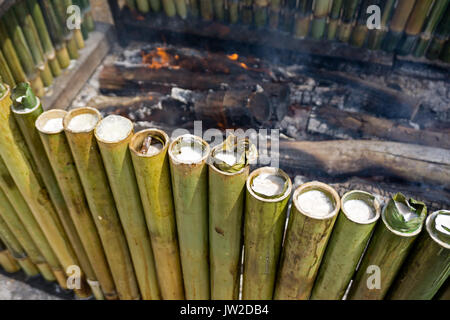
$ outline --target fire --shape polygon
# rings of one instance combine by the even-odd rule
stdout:
[[[173,57],[163,48],[159,47],[154,50],[150,51],[152,52],[146,53],[142,52],[142,59],[143,63],[147,64],[149,69],[157,69],[164,68],[179,69],[179,67],[174,64],[174,60],[178,60],[178,56]]]
[[[239,55],[235,53],[234,54],[228,55],[227,54],[228,59],[232,60],[233,61],[237,61],[239,57]]]
[[[247,65],[244,63],[240,63],[240,66],[245,69],[248,70],[249,69]]]

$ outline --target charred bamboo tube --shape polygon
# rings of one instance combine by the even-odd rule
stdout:
[[[13,75],[10,70],[5,58],[0,48],[0,81],[2,81],[11,87],[14,87],[16,84]]]
[[[189,15],[194,18],[198,18],[200,14],[199,6],[198,1],[199,0],[188,0],[188,3],[187,3]]]
[[[202,19],[206,21],[210,21],[213,20],[214,16],[214,14],[212,0],[199,0],[200,4],[200,10]]]
[[[180,251],[182,270],[184,279],[185,297],[189,300],[208,300],[210,296],[210,284],[208,252],[208,174],[206,162],[210,152],[210,147],[205,141],[198,137],[190,135],[184,135],[172,142],[168,149],[172,179],[173,194]]]
[[[67,205],[72,220],[77,230],[100,285],[105,296],[109,300],[117,299],[117,295],[114,284],[98,233],[90,211],[87,202],[68,143],[63,130],[63,119],[67,112],[62,110],[51,110],[41,114],[36,121],[36,127],[39,132],[45,150]]]
[[[35,163],[47,188],[49,195],[54,205],[59,218],[74,250],[79,261],[82,269],[92,282],[96,277],[78,233],[70,216],[70,214],[54,173],[35,125],[36,120],[44,111],[39,99],[35,97],[28,84],[20,83],[13,91],[12,97],[13,101],[12,111],[22,134],[26,142]]]
[[[416,2],[416,0],[399,0],[390,24],[389,26],[390,30],[385,39],[383,46],[384,50],[390,52],[394,52],[397,48],[401,40],[408,20]]]
[[[55,50],[52,42],[40,7],[36,0],[27,0],[26,3],[31,14],[37,30],[44,52],[46,58],[50,67],[52,73],[55,78],[61,74],[61,69],[55,54]]]
[[[414,50],[414,56],[418,57],[422,57],[425,53],[432,38],[432,36],[438,24],[445,12],[450,2],[449,0],[445,0],[441,1],[435,1],[431,12],[426,22],[426,26],[420,35],[418,42]]]
[[[339,41],[344,42],[348,42],[351,36],[351,34],[355,21],[357,13],[357,10],[361,0],[349,0],[343,8],[341,23],[339,27],[338,33],[338,37]]]
[[[0,21],[0,45],[4,56],[8,66],[14,78],[15,83],[22,82],[27,82],[27,77],[22,67],[18,56],[14,48],[13,43],[9,37],[7,30],[1,18]]]
[[[450,211],[443,210],[435,212],[428,217],[425,224],[426,230],[417,241],[418,242],[404,264],[400,273],[396,281],[393,285],[388,296],[391,300],[430,300],[433,298],[450,275]]]
[[[30,81],[31,85],[38,96],[43,96],[45,93],[44,85],[40,75],[39,69],[37,69],[34,63],[32,55],[22,30],[19,25],[14,13],[11,9],[1,19],[3,20],[3,24],[6,28],[14,46],[16,49],[16,53],[28,80]],[[20,81],[16,78],[16,82]]]
[[[186,0],[175,0],[175,4],[177,13],[180,18],[185,19],[187,18],[187,11]]]
[[[19,23],[22,28],[24,35],[31,52],[35,66],[40,70],[40,75],[45,86],[48,87],[53,83],[53,76],[44,55],[43,47],[42,47],[37,30],[32,17],[28,10],[25,2],[20,1],[13,7]]]
[[[381,49],[382,44],[385,37],[388,31],[388,24],[389,22],[395,7],[396,0],[388,0],[386,1],[381,1],[379,5],[382,5],[382,15],[380,23],[380,29],[371,30],[369,34],[368,41],[368,45],[367,43],[368,48],[373,50],[377,50]]]
[[[330,14],[330,19],[328,24],[327,33],[327,39],[330,40],[334,40],[336,37],[337,31],[339,24],[341,15],[341,11],[343,4],[343,0],[334,0],[332,6]]]
[[[225,0],[214,0],[214,4],[213,2],[214,8],[214,13],[217,21],[223,22],[225,19],[225,9],[224,11]]]
[[[340,200],[339,196],[335,190],[327,185],[319,182],[311,182],[301,186],[294,192],[293,199],[293,206],[287,230],[286,237],[280,264],[277,283],[275,291],[275,299],[280,300],[306,300],[310,298],[314,283],[330,236],[340,209]]]
[[[301,0],[298,4],[296,8],[295,18],[294,31],[294,36],[298,38],[306,38],[308,35],[310,30],[311,14],[312,7],[313,1],[309,0]]]
[[[85,194],[101,240],[119,296],[120,300],[138,300],[140,296],[131,258],[125,237],[107,178],[98,146],[94,136],[94,130],[101,117],[97,110],[90,108],[81,108],[70,111],[65,117],[63,122],[66,136],[70,146]]]
[[[343,297],[369,240],[373,230],[380,216],[380,205],[373,195],[362,191],[352,191],[345,194],[341,200],[341,211],[338,217],[322,261],[316,281],[311,296],[311,300],[341,300]]]
[[[162,2],[163,8],[165,12],[168,17],[174,17],[176,14],[176,8],[174,0],[162,0]]]
[[[402,55],[406,55],[412,53],[419,35],[422,29],[428,14],[431,7],[435,1],[431,0],[417,0],[413,10],[410,16],[406,25],[404,38],[398,49],[398,53]]]
[[[14,259],[12,255],[3,242],[0,239],[0,265],[6,272],[11,273],[15,273],[19,271],[21,267],[19,266],[18,262]]]
[[[166,300],[179,300],[184,299],[184,291],[175,218],[175,212],[172,195],[172,189],[169,164],[168,149],[170,142],[169,137],[162,131],[154,129],[148,129],[135,134],[130,143],[130,149],[144,209],[151,240],[162,298]]]
[[[46,237],[51,247],[65,270],[69,267],[79,265],[78,261],[72,247],[52,204],[47,195],[48,193],[40,179],[35,173],[33,164],[29,150],[25,147],[26,145],[10,109],[12,104],[9,88],[4,89],[0,88],[0,155],[3,159],[9,172],[23,197],[26,201],[34,216]],[[77,291],[79,295],[88,294],[88,288],[84,287]],[[47,261],[50,262],[46,256]]]
[[[160,291],[157,279],[155,263],[148,230],[147,230],[144,211],[140,197],[130,153],[128,149],[129,143],[133,135],[133,123],[126,118],[118,116],[108,116],[99,123],[95,130],[95,136],[100,149],[103,161],[120,218],[127,240],[133,263],[136,276],[141,293],[141,297],[146,300],[156,300],[160,299]]]
[[[246,181],[246,194],[244,236],[244,267],[242,296],[243,300],[269,300],[273,298],[276,276],[276,270],[279,260],[288,207],[289,198],[292,191],[292,183],[289,177],[281,169],[265,167],[252,172]]]
[[[270,1],[271,0],[254,0],[253,3],[254,19],[254,23],[256,27],[264,27],[267,23],[268,9]]]
[[[426,216],[426,206],[421,202],[411,199],[407,199],[401,194],[396,194],[388,203],[384,208],[381,215],[382,220],[376,228],[372,238],[358,270],[354,281],[350,290],[348,298],[352,300],[379,300],[384,298],[395,278],[414,242],[422,229],[423,222]]]
[[[136,7],[141,13],[146,14],[150,11],[150,8],[148,0],[135,0],[136,6]]]
[[[328,16],[330,12],[333,0],[316,0],[314,3],[313,13],[314,15],[311,26],[311,34],[312,38],[317,39],[322,39],[325,33],[327,21]]]
[[[246,140],[231,136],[224,143],[212,149],[209,167],[209,229],[210,251],[211,283],[211,300],[239,300],[239,295],[242,242],[244,205],[245,201],[245,186],[250,170],[250,163],[256,159],[256,148]]]
[[[238,23],[239,19],[239,1],[237,0],[227,0],[227,4],[229,9],[229,21],[231,24],[235,24]]]
[[[437,28],[434,36],[427,50],[426,57],[431,60],[438,59],[442,52],[444,46],[446,42],[450,36],[450,6],[448,6],[446,12],[444,16],[440,22]]]

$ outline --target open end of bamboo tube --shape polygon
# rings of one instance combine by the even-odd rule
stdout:
[[[290,196],[292,191],[292,183],[288,175],[280,169],[271,167],[263,167],[252,172],[247,180],[247,189],[251,195],[259,201],[268,202],[279,202]]]
[[[208,144],[202,139],[198,137],[193,135],[188,134],[179,137],[173,141],[169,147],[169,154],[173,162],[179,164],[198,164],[204,162],[208,157],[210,152],[210,148]]]
[[[298,211],[307,216],[314,219],[323,220],[329,219],[337,215],[340,209],[340,197],[334,189],[328,185],[323,183],[316,181],[304,184],[297,189],[294,193],[293,200],[294,204]]]
[[[96,109],[88,107],[80,108],[74,109],[67,113],[63,120],[63,126],[65,130],[71,133],[89,133],[93,131],[96,127],[99,122],[102,118],[100,112]]]
[[[134,135],[131,141],[129,146],[131,151],[138,156],[143,157],[153,157],[159,154],[164,150],[168,149],[170,140],[167,134],[161,130],[155,129],[148,129],[139,132]]]
[[[426,229],[431,238],[440,245],[447,249],[450,249],[450,211],[446,210],[441,210],[433,213],[427,218],[426,223]]]
[[[134,127],[132,121],[124,117],[115,115],[110,115],[99,122],[95,130],[95,134],[98,140],[104,143],[109,144],[113,144],[118,143],[124,140],[130,136],[133,132]]]
[[[43,113],[38,117],[35,123],[37,130],[45,134],[57,134],[61,133],[64,129],[63,124],[63,120],[67,113],[66,111],[62,110],[58,110],[50,110]]]
[[[342,197],[341,202],[341,209],[348,219],[358,224],[370,224],[378,220],[381,214],[381,211],[379,203],[373,195],[369,193],[362,191],[355,190],[347,193]]]
[[[27,114],[33,112],[40,107],[41,103],[40,104],[40,99],[36,97],[31,87],[28,83],[21,83],[15,87],[12,92],[11,98],[13,102],[12,111],[17,114]]]

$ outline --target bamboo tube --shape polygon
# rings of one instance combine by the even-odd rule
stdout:
[[[214,14],[212,0],[199,0],[200,4],[200,10],[202,19],[206,21],[210,21],[213,20],[214,16]]]
[[[146,300],[156,300],[160,299],[160,293],[149,233],[146,226],[144,210],[142,206],[131,157],[128,147],[130,141],[133,135],[133,123],[129,120],[123,117],[117,116],[109,116],[102,120],[97,126],[95,130],[95,136],[100,149],[103,161],[120,218],[127,240],[133,263],[136,276],[141,293],[141,297]]]
[[[418,57],[422,57],[425,53],[427,48],[430,43],[432,36],[438,24],[445,12],[450,2],[449,0],[445,0],[441,1],[435,1],[431,12],[426,22],[426,25],[423,31],[420,35],[418,42],[414,50],[414,56]]]
[[[343,6],[343,0],[334,0],[332,6],[330,14],[330,19],[328,23],[327,34],[327,39],[331,41],[335,39],[336,37],[337,31],[339,24],[341,15],[341,11]]]
[[[150,6],[153,12],[159,13],[161,10],[161,4],[160,0],[149,0]]]
[[[211,277],[211,300],[238,300],[239,296],[242,241],[242,232],[245,196],[245,185],[250,171],[249,164],[257,158],[256,148],[245,139],[240,139],[234,136],[230,136],[224,143],[213,148],[211,152],[211,160],[209,166],[209,230]],[[233,157],[232,161],[223,162],[223,157]]]
[[[61,27],[53,5],[50,0],[39,0],[40,5],[45,18],[50,36],[55,47],[57,60],[60,68],[65,69],[70,66],[70,58],[64,39],[63,31]]]
[[[348,298],[351,300],[380,300],[384,298],[389,289],[414,242],[422,229],[423,222],[426,216],[426,206],[421,202],[411,199],[407,200],[402,194],[396,194],[384,208],[382,212],[382,223],[380,222],[376,228],[367,250],[362,260],[354,281],[351,287]],[[371,269],[374,265],[378,268],[379,274]]]
[[[31,156],[21,135],[17,124],[10,109],[12,102],[10,98],[10,91],[8,87],[5,91],[0,89],[0,155],[3,159],[9,172],[23,197],[26,201],[34,216],[46,237],[51,247],[65,270],[70,266],[79,265],[78,261],[52,204],[47,195],[47,191],[34,171]],[[87,288],[83,287],[77,291],[78,295],[88,294]],[[46,255],[47,262],[50,262]]]
[[[58,77],[61,73],[61,69],[55,54],[55,50],[52,43],[41,9],[38,4],[36,0],[27,0],[26,3],[34,21],[44,53],[54,77]]]
[[[139,300],[139,292],[130,255],[125,237],[107,178],[98,146],[94,136],[94,127],[102,117],[97,110],[89,108],[81,108],[73,110],[66,115],[63,122],[65,131],[87,200],[96,224],[118,293],[121,300]],[[76,122],[80,123],[81,127],[76,127]]]
[[[446,280],[448,281],[443,285],[439,291],[435,296],[433,299],[436,300],[450,300],[450,280]]]
[[[72,4],[72,0],[50,0],[52,1],[56,16],[58,20],[58,26],[62,32],[70,59],[75,60],[79,58],[78,48],[76,42],[74,35],[72,31],[68,29],[67,25],[68,17],[67,8]],[[86,13],[85,16],[86,18]]]
[[[130,149],[135,170],[137,180],[149,230],[162,297],[165,300],[179,300],[184,299],[184,290],[176,227],[169,163],[168,149],[170,142],[169,137],[162,131],[154,129],[148,129],[134,135],[130,143]]]
[[[270,0],[254,0],[253,3],[254,18],[254,22],[255,26],[260,28],[264,27],[267,23],[267,17],[268,13],[267,13],[270,2]]]
[[[348,42],[351,36],[351,33],[355,22],[357,11],[359,5],[361,0],[349,0],[343,8],[341,23],[338,30],[338,38],[340,42]]]
[[[217,21],[224,22],[225,18],[225,10],[224,6],[225,4],[225,0],[213,0],[214,14]]]
[[[333,0],[315,0],[313,10],[314,17],[311,24],[311,34],[312,38],[317,39],[322,39],[325,33],[328,15],[329,15]]]
[[[312,0],[301,0],[297,5],[295,15],[294,36],[298,38],[305,38],[308,36],[310,29],[311,13],[313,2]]]
[[[253,22],[253,9],[252,5],[253,1],[251,0],[242,0],[244,1],[240,1],[239,6],[240,4],[240,12],[241,22],[245,25],[246,25],[250,26]]]
[[[177,13],[180,18],[185,19],[187,18],[187,11],[186,0],[175,0],[175,4]]]
[[[419,35],[422,29],[431,7],[435,1],[433,0],[417,0],[413,10],[410,16],[406,25],[404,38],[398,49],[398,53],[402,55],[406,55],[412,53]]]
[[[11,273],[15,273],[19,271],[21,267],[19,265],[12,255],[1,240],[0,241],[0,265],[6,272]]]
[[[292,184],[290,178],[281,169],[265,167],[253,171],[248,178],[246,184],[245,224],[244,229],[244,266],[242,296],[242,300],[271,300],[274,293],[276,270],[279,260],[288,207],[289,198],[292,191]],[[271,193],[266,195],[260,192],[259,188],[255,188],[255,180],[260,178],[268,177],[262,181],[267,183],[271,186],[277,189],[268,191]],[[281,183],[279,184],[274,183],[270,185],[271,179]]]
[[[275,299],[280,300],[306,300],[310,298],[311,293],[327,244],[340,209],[340,200],[339,196],[335,190],[327,185],[319,182],[310,182],[301,186],[294,192],[293,199],[293,206],[286,234],[285,242],[281,258],[280,265],[275,293]]]
[[[32,55],[24,36],[23,32],[18,23],[13,11],[10,10],[2,17],[3,23],[6,28],[14,46],[16,49],[16,53],[28,80],[38,96],[43,96],[45,93],[44,85],[39,72],[34,63]],[[20,81],[19,79],[16,79],[16,83]]]
[[[95,281],[96,277],[80,238],[71,218],[70,214],[47,156],[38,132],[35,126],[36,119],[43,113],[43,108],[39,99],[35,97],[27,84],[22,83],[13,90],[12,98],[13,102],[12,111],[25,141],[35,162],[42,179],[48,191],[50,197],[54,205],[59,218],[80,263],[81,268],[91,281]]]
[[[396,0],[388,0],[384,1],[380,1],[380,5],[382,5],[382,15],[380,23],[381,25],[381,29],[377,29],[369,31],[368,43],[367,45],[369,49],[376,50],[382,49],[381,48],[382,43],[388,31],[388,22],[389,22],[395,7]]]
[[[440,55],[446,42],[450,36],[450,6],[448,6],[446,12],[444,16],[440,22],[437,28],[434,36],[430,44],[426,53],[426,57],[431,60],[437,59]]]
[[[162,0],[162,2],[163,8],[165,12],[168,17],[174,17],[176,14],[176,8],[174,0]]]
[[[95,22],[92,14],[91,5],[89,0],[81,0],[82,5],[83,3],[84,19],[83,24],[84,24],[88,32],[93,32],[95,29]]]
[[[388,52],[394,52],[397,48],[401,40],[408,20],[416,2],[416,0],[399,0],[393,16],[390,23],[389,28],[390,29],[384,40],[383,49]]]
[[[19,23],[22,28],[24,35],[31,52],[35,66],[40,70],[40,75],[45,86],[45,87],[49,87],[53,82],[53,76],[44,55],[43,47],[42,47],[37,30],[32,17],[28,10],[25,2],[19,1],[13,8]]]
[[[109,300],[113,300],[117,299],[117,295],[114,284],[98,233],[90,211],[87,202],[68,143],[63,130],[63,119],[67,112],[62,110],[51,110],[41,114],[36,121],[36,127],[39,132],[45,150],[65,200],[71,217],[80,237],[92,267],[99,282],[105,297]],[[51,125],[52,121],[59,122],[59,124],[47,129]]]
[[[182,269],[184,280],[185,296],[187,300],[208,300],[210,296],[210,285],[208,251],[208,174],[206,162],[210,152],[210,147],[205,141],[198,137],[190,135],[184,135],[172,142],[168,149],[172,179],[172,184],[180,251]]]
[[[269,24],[270,28],[275,29],[277,29],[279,25],[280,19],[281,4],[282,0],[270,0],[269,13]]]
[[[425,224],[426,230],[417,241],[418,242],[404,264],[400,273],[392,287],[388,296],[389,299],[398,300],[430,300],[435,296],[450,274],[450,211],[441,210],[433,213],[427,219]]]
[[[27,77],[21,65],[19,58],[16,53],[12,42],[8,35],[7,30],[1,18],[0,21],[0,44],[3,54],[5,58],[16,83],[21,82],[27,82]]]
[[[126,4],[129,8],[130,10],[135,11],[136,9],[136,5],[135,0],[126,0]],[[163,1],[165,0],[161,0]]]
[[[312,293],[311,300],[341,300],[343,297],[369,240],[373,230],[380,216],[380,205],[373,195],[362,191],[350,191],[343,196],[341,200],[341,211],[338,217],[328,245],[326,249]]]
[[[364,46],[366,41],[367,35],[369,30],[367,26],[367,12],[366,14],[367,9],[370,5],[374,4],[374,0],[363,0],[359,9],[357,21],[352,31],[350,41],[351,45],[360,48]]]
[[[136,7],[140,13],[147,14],[150,10],[150,6],[148,0],[135,0],[136,6]]]
[[[13,75],[10,70],[7,63],[5,58],[1,50],[0,51],[0,82],[2,81],[11,87],[14,87],[16,84]]]
[[[238,23],[239,19],[239,1],[237,0],[227,0],[227,2],[229,9],[229,21],[231,24],[235,24]]]
[[[198,1],[198,0],[187,0],[188,2],[187,6],[188,6],[189,15],[194,18],[198,18],[200,14],[199,6]]]

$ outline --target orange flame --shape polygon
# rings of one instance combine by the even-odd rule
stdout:
[[[247,65],[244,63],[240,63],[240,66],[245,69],[248,70],[249,69]]]
[[[237,61],[239,57],[239,55],[235,53],[234,54],[228,55],[227,54],[228,59],[232,60],[233,61]]]
[[[142,55],[142,59],[143,63],[147,64],[150,69],[170,68],[175,69],[179,69],[179,66],[173,65],[174,59],[176,60],[180,57],[177,56],[173,58],[171,55],[166,52],[164,48],[159,47],[154,50],[146,54],[143,51]]]

